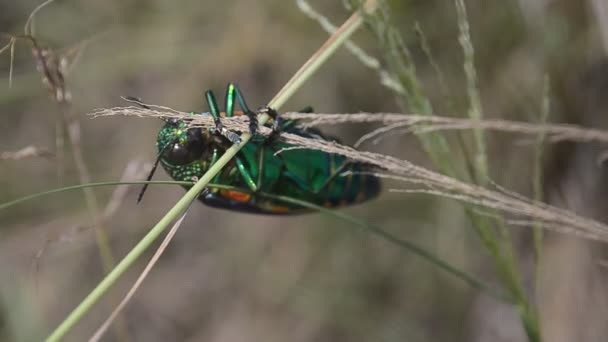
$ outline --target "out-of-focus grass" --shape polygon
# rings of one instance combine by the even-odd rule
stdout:
[[[294,218],[266,218],[214,210],[195,203],[181,231],[128,310],[130,331],[137,340],[339,340],[402,339],[443,341],[470,340],[483,325],[468,315],[475,295],[429,266],[363,234],[328,227],[342,225],[319,214]],[[76,113],[85,113],[94,108],[121,105],[120,95],[136,95],[148,101],[184,110],[203,110],[202,92],[208,88],[221,89],[230,79],[239,82],[253,107],[264,104],[327,35],[297,11],[294,3],[275,0],[263,4],[240,1],[226,3],[190,1],[59,2],[38,13],[36,25],[38,38],[54,47],[68,47],[94,36],[70,77]],[[0,274],[15,281],[2,281],[5,306],[6,327],[4,335],[16,339],[30,331],[46,331],[57,324],[98,281],[101,271],[81,194],[73,193],[0,213]],[[577,72],[567,61],[579,59],[588,23],[566,2],[548,11],[545,39],[527,21],[532,12],[520,1],[490,1],[467,1],[484,117],[518,118],[524,112],[537,111],[544,75],[541,65],[549,64],[553,83]],[[390,13],[409,50],[423,91],[437,113],[468,108],[456,18],[452,1],[408,1],[392,4]],[[461,228],[470,222],[443,200],[402,194],[383,194],[377,201],[348,210],[401,236],[424,244],[470,269],[485,270],[490,268],[476,238]],[[8,89],[8,56],[1,55],[0,94],[0,151],[13,151],[28,145],[54,147],[54,118],[46,91],[42,86],[27,47],[17,45],[13,88]],[[344,51],[334,58],[284,108],[295,109],[311,104],[321,112],[398,111],[391,94],[377,83],[377,76]],[[129,160],[154,158],[154,140],[161,122],[124,118],[93,120],[82,118],[84,156],[94,180],[117,180]],[[136,207],[134,192],[108,224],[111,243],[117,255],[123,255],[144,232],[182,193],[180,188],[152,187],[141,205]],[[490,174],[497,182],[524,193],[531,193],[533,149],[511,144],[503,135],[490,135],[487,150]],[[0,162],[0,202],[58,186],[53,162],[41,159]],[[19,33],[30,11],[39,4],[31,0],[0,4],[0,31]],[[430,165],[413,137],[395,137],[372,149]],[[413,31],[415,20],[419,22],[451,92],[450,103],[439,90],[434,70]],[[72,336],[85,339],[115,303],[104,303]],[[338,22],[347,17],[339,3],[318,3],[318,10]],[[365,130],[357,126],[324,129],[352,142]],[[362,32],[356,42],[376,54],[376,37]],[[46,248],[36,272],[30,264],[47,239],[60,239]],[[67,164],[63,183],[77,182],[73,165]],[[538,48],[540,40],[552,43],[546,60]],[[19,312],[35,312],[39,318],[24,323]],[[102,204],[106,204],[111,190],[96,190]],[[465,162],[459,152],[452,152],[459,170]],[[458,140],[448,134],[446,145],[456,146]],[[132,279],[126,278],[116,290],[122,292]]]

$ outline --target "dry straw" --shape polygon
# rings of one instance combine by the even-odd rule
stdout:
[[[579,216],[572,212],[521,196],[498,187],[494,190],[471,184],[438,173],[414,164],[408,161],[377,153],[358,151],[353,148],[324,140],[305,138],[296,134],[284,133],[280,136],[287,142],[300,148],[320,150],[345,156],[351,159],[370,164],[390,173],[379,175],[423,187],[418,189],[392,190],[430,194],[449,198],[500,211],[516,218],[512,222],[519,226],[531,227],[540,221],[546,229],[562,233],[570,234],[594,240],[608,241],[608,226],[588,218]],[[382,122],[385,126],[367,135],[367,139],[397,128],[406,128],[412,132],[425,132],[450,129],[471,129],[476,128],[532,135],[543,133],[552,141],[560,140],[608,142],[608,132],[569,125],[536,125],[528,123],[500,120],[474,120],[433,116],[408,115],[389,113],[331,114],[313,114],[285,113],[284,118],[304,120],[305,125],[335,124],[349,122]],[[208,116],[194,115],[155,105],[148,109],[130,106],[98,110],[90,114],[96,117],[118,115],[171,118],[186,120],[193,126],[212,127],[214,121]],[[225,126],[231,129],[246,131],[248,124],[244,116],[224,119]],[[268,134],[270,130],[262,126],[261,134]]]

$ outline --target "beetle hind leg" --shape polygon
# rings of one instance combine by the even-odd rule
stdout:
[[[277,141],[280,136],[281,132],[295,124],[297,120],[285,120],[279,115],[277,111],[272,108],[268,106],[266,106],[259,109],[258,112],[262,114],[266,114],[273,120],[272,131],[266,140],[266,145],[270,145]],[[308,106],[299,111],[301,113],[312,113],[314,109],[310,106]]]
[[[266,106],[259,109],[258,112],[262,114],[267,114],[273,121],[272,127],[272,131],[265,141],[265,145],[271,145],[279,139],[282,129],[283,119],[279,116],[278,112],[269,106]]]

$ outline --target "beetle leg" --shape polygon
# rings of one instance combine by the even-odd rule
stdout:
[[[263,114],[267,114],[273,121],[272,127],[272,131],[265,141],[265,145],[271,145],[278,140],[279,137],[282,130],[283,120],[276,111],[270,107],[266,106],[259,109],[258,112]]]
[[[322,184],[318,187],[313,187],[305,180],[301,178],[295,176],[294,174],[288,173],[289,177],[293,180],[303,189],[313,194],[319,194],[326,189],[328,185],[338,177],[347,167],[351,163],[348,161],[343,162],[336,170],[332,172]]]
[[[218,107],[217,102],[213,93],[210,89],[209,91],[205,92],[205,95],[210,111],[215,123],[215,129],[217,133],[227,138],[231,143],[236,144],[240,144],[241,140],[240,136],[236,133],[224,127],[221,121],[220,115],[220,111]]]
[[[212,151],[212,154],[210,163],[209,167],[211,167],[216,163],[218,159],[219,153],[218,149],[215,146]],[[215,177],[214,177],[212,181],[214,183],[218,183],[221,171],[220,173],[217,173]]]
[[[232,98],[231,102],[235,102],[234,101],[235,96],[239,104],[239,105],[245,114],[249,119],[249,132],[253,135],[257,132],[258,128],[258,123],[257,114],[250,109],[246,103],[241,91],[237,85],[233,83],[229,83],[227,93],[227,97],[229,93]],[[228,103],[228,99],[226,102]]]
[[[243,162],[239,157],[235,157],[237,168],[239,172],[245,181],[245,182],[250,189],[254,192],[258,191],[259,187],[258,186],[253,179]]]
[[[225,98],[225,111],[226,117],[232,117],[234,113],[235,95],[236,90],[237,88],[235,84],[231,83],[229,83],[226,89]]]
[[[307,106],[305,107],[298,112],[302,113],[313,113],[314,110],[313,107],[309,106]]]
[[[312,193],[318,194],[326,188],[335,178],[339,176],[350,163],[349,161],[346,161],[336,169],[326,180],[318,189],[314,189]]]
[[[281,118],[277,111],[270,107],[266,106],[258,110],[259,113],[266,114],[273,120],[272,131],[268,137],[265,144],[270,145],[277,141],[282,131],[295,124],[297,120],[285,120]],[[312,113],[314,108],[308,106],[299,111],[302,113]]]
[[[257,185],[258,189],[262,188],[262,182],[264,174],[265,154],[265,148],[260,148],[258,154],[258,174]]]

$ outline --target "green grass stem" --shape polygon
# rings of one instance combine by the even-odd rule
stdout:
[[[0,204],[0,210],[6,209],[24,202],[32,200],[49,195],[85,188],[103,187],[107,186],[122,185],[142,185],[146,184],[163,185],[190,185],[194,183],[190,182],[168,181],[133,181],[129,182],[121,181],[113,181],[111,182],[102,182],[82,184],[58,188],[33,194],[29,195],[7,202]]]
[[[379,227],[352,216],[336,210],[330,209],[300,200],[293,198],[265,193],[257,193],[262,196],[305,207],[342,219],[361,227],[365,230],[385,240],[389,243],[393,244],[418,256],[450,274],[460,279],[475,289],[481,290],[498,299],[507,302],[512,302],[511,298],[505,293],[494,288],[473,275],[468,273],[453,266],[414,243],[406,240],[403,240]],[[26,196],[20,198],[0,205],[0,210],[28,201],[54,194],[88,188],[125,185],[142,185],[146,184],[155,185],[192,185],[192,182],[169,181],[132,181],[128,182],[101,182],[75,185],[49,190]],[[237,188],[232,186],[209,183],[207,187],[239,191],[244,192],[249,192],[249,190]]]

